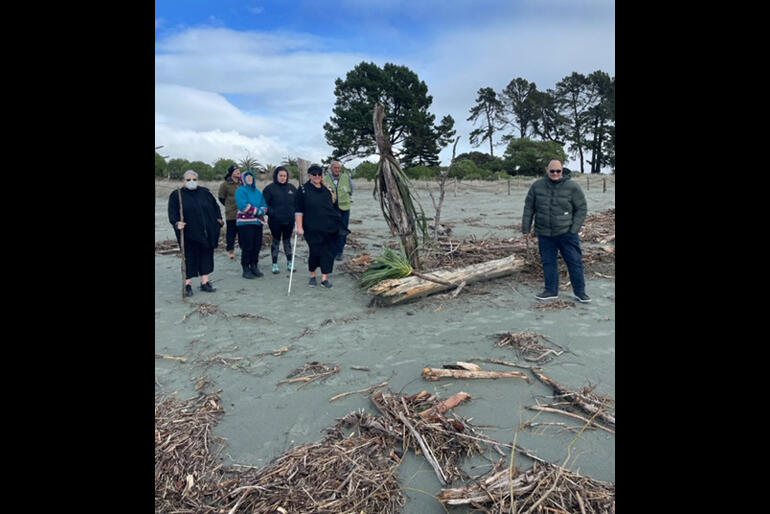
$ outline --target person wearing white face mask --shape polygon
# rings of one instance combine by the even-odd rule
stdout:
[[[219,207],[209,189],[198,185],[198,175],[194,170],[189,170],[184,173],[184,187],[173,191],[169,197],[168,208],[168,218],[174,229],[178,242],[183,230],[184,236],[184,255],[186,272],[185,281],[185,296],[193,296],[191,277],[201,276],[200,290],[213,293],[216,289],[209,283],[209,275],[213,272],[214,266],[213,252],[218,243],[221,228],[224,224]],[[180,216],[180,196],[182,211]]]

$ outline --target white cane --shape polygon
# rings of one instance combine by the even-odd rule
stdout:
[[[293,246],[292,255],[292,260],[290,274],[289,288],[288,289],[287,296],[290,296],[291,286],[293,274],[295,267],[294,263],[296,260],[296,249],[297,237],[298,233],[296,229],[296,222],[294,229],[295,230]]]

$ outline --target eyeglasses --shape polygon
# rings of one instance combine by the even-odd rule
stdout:
[[[549,173],[562,173],[563,170],[561,169],[548,169]]]

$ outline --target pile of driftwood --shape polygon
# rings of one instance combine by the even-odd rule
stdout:
[[[554,343],[544,335],[532,332],[523,331],[521,332],[508,332],[503,334],[499,334],[496,346],[501,347],[511,347],[516,351],[518,356],[530,362],[545,363],[550,361],[555,356],[561,355],[564,351],[564,349],[557,351],[541,343],[541,339],[555,345]]]
[[[608,396],[595,394],[592,386],[584,387],[579,391],[570,390],[555,380],[534,369],[531,371],[536,378],[553,389],[555,402],[548,404],[539,404],[526,407],[531,410],[561,414],[580,421],[587,428],[596,428],[615,434],[615,414],[614,401]]]
[[[217,512],[210,505],[224,496],[223,474],[219,460],[219,453],[223,447],[223,440],[212,435],[212,428],[224,412],[217,394],[201,395],[186,402],[171,398],[163,399],[157,396],[155,400],[155,512],[187,511],[192,512]]]
[[[579,234],[582,241],[604,244],[610,243],[614,244],[615,238],[615,207],[607,210],[595,213],[588,214],[582,227]]]
[[[324,379],[339,372],[340,367],[336,364],[331,367],[316,361],[312,361],[304,364],[303,366],[294,370],[287,375],[287,378],[278,382],[279,385],[289,383],[300,383],[298,390],[311,382]]]
[[[604,482],[585,477],[556,465],[537,459],[530,469],[523,471],[516,468],[512,470],[501,461],[488,474],[463,487],[442,490],[437,497],[440,502],[447,505],[469,505],[481,512],[493,514],[507,514],[514,512],[521,514],[540,513],[571,513],[596,514],[615,513],[615,483]]]
[[[502,461],[489,473],[462,487],[445,489],[452,481],[470,479],[459,466],[465,457],[483,453],[486,444],[508,446],[486,438],[465,419],[449,411],[470,397],[466,392],[457,393],[443,400],[425,391],[410,396],[379,389],[369,397],[379,413],[375,415],[359,410],[340,418],[335,425],[326,429],[327,436],[320,441],[291,448],[262,468],[223,466],[219,458],[224,442],[212,436],[211,429],[223,412],[217,394],[202,394],[186,402],[156,397],[155,428],[155,503],[157,512],[235,513],[240,512],[301,513],[398,513],[406,503],[395,472],[409,448],[427,460],[444,488],[438,496],[439,501],[448,505],[470,505],[484,512],[511,512],[511,500],[515,499],[517,512],[614,512],[615,485],[587,478],[545,461],[518,447],[517,451],[536,460],[532,468],[525,470],[503,468]]]

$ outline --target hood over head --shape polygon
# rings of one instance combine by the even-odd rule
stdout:
[[[240,180],[242,185],[247,186],[254,188],[256,188],[256,183],[257,179],[253,171],[249,170],[246,171],[241,173]],[[253,183],[249,186],[245,181],[245,176],[247,175],[251,175],[253,179]]]
[[[286,171],[287,175],[287,184],[289,181],[290,175],[288,169],[283,166],[280,166],[276,167],[273,173],[273,182],[277,184],[281,185],[277,178],[279,172],[282,171]]]

